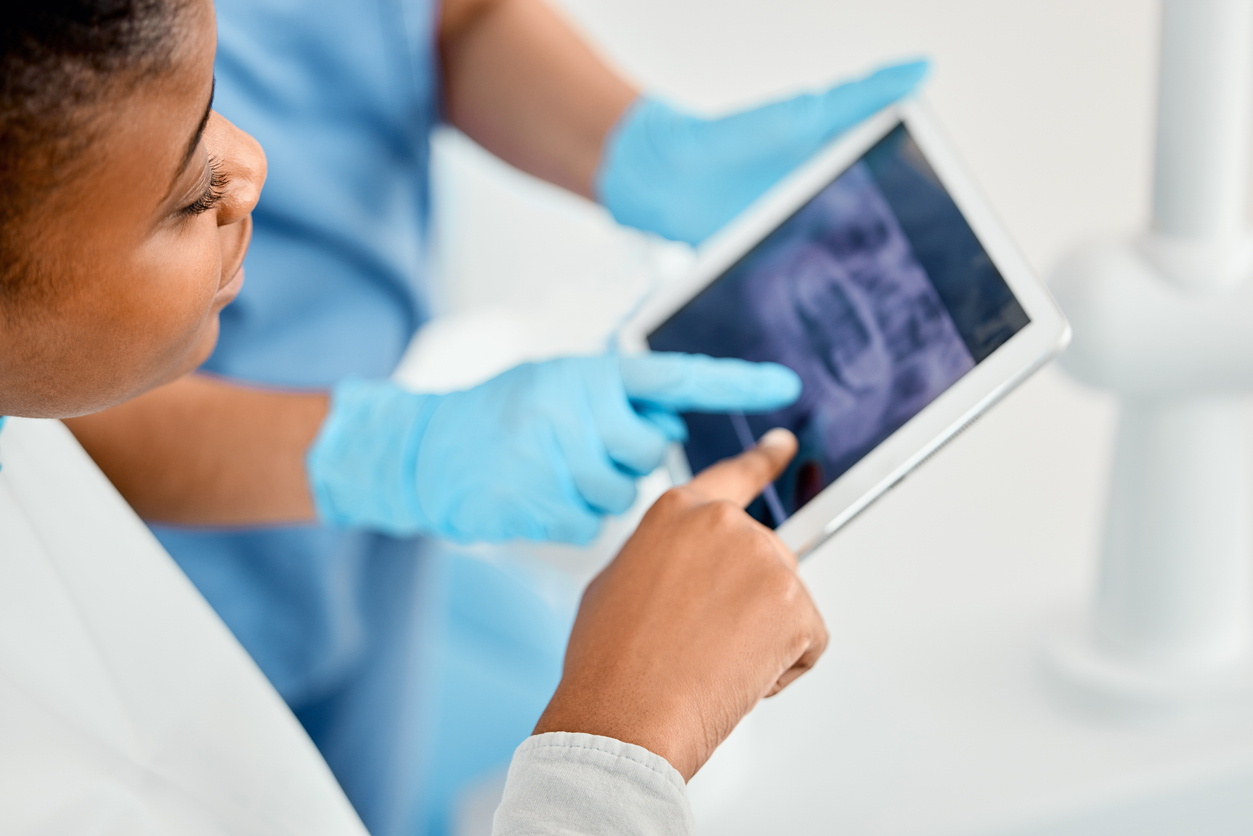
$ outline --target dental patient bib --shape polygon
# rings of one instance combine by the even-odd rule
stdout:
[[[367,836],[363,827],[301,727],[252,661],[60,422],[10,418],[0,435],[0,831],[6,834],[61,833],[126,834],[315,834],[319,836]]]

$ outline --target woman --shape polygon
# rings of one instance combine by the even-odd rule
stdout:
[[[218,313],[239,291],[253,208],[266,173],[258,144],[211,111],[215,22],[210,0],[60,0],[4,13],[0,139],[0,413],[41,418],[80,415],[119,403],[194,369],[214,348]],[[213,616],[58,426],[21,420],[0,435],[3,616],[0,644],[0,766],[4,832],[360,833],[360,826],[293,718]],[[515,756],[496,832],[686,832],[691,828],[682,787],[753,704],[807,670],[825,648],[826,632],[782,542],[738,509],[783,469],[796,447],[786,432],[665,496],[585,596],[571,640],[562,681],[535,731]]]

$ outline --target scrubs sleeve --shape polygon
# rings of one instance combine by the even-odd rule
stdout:
[[[555,732],[528,737],[516,751],[508,773],[502,801],[494,817],[493,836],[547,836],[555,833],[585,836],[690,836],[695,830],[683,778],[665,759],[644,748],[607,737],[577,733]]]

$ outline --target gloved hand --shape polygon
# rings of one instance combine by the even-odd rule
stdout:
[[[620,223],[696,245],[737,215],[776,182],[818,151],[828,140],[912,91],[928,72],[928,62],[918,61],[884,68],[865,78],[838,85],[821,93],[807,94],[717,119],[707,119],[680,111],[657,99],[644,96],[632,104],[608,136],[594,183],[597,198]]]
[[[660,465],[667,445],[687,437],[680,411],[769,411],[792,403],[800,393],[800,379],[784,366],[680,354],[570,358],[522,365],[470,390],[440,395],[410,393],[387,381],[346,381],[335,388],[329,414],[307,456],[307,473],[321,519],[333,525],[366,527],[397,535],[426,533],[458,541],[549,540],[585,544],[597,536],[602,515],[622,513],[635,501],[635,479]]]

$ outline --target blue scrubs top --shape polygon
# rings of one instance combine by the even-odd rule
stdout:
[[[439,119],[439,83],[434,31],[437,11],[431,0],[304,0],[218,0],[217,111],[259,140],[268,154],[269,176],[254,216],[255,229],[242,294],[221,316],[221,340],[205,370],[235,379],[280,387],[326,388],[346,376],[387,377],[426,315],[430,134]],[[230,532],[161,528],[157,535],[297,713],[374,836],[441,831],[450,799],[463,782],[504,761],[530,730],[559,676],[566,619],[552,613],[518,578],[452,557],[419,540],[309,526]]]

